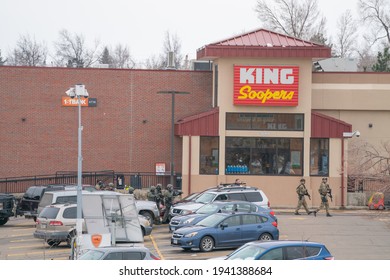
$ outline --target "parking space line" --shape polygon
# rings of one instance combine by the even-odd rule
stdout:
[[[164,260],[165,259],[163,255],[159,249],[159,248],[152,235],[149,235],[149,236],[156,251],[160,257],[161,260]]]
[[[26,256],[24,255],[45,255],[49,253],[45,252],[39,251],[41,252],[35,252],[21,253],[7,254],[7,257]],[[57,253],[61,253],[68,252],[71,250],[69,249],[60,249],[62,250],[58,250],[54,251]]]

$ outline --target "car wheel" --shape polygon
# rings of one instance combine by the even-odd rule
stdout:
[[[8,219],[9,218],[0,218],[0,225],[3,225],[7,223]]]
[[[199,249],[203,252],[208,252],[212,251],[214,246],[214,242],[213,238],[209,236],[204,236],[200,241]]]
[[[49,240],[48,239],[47,244],[52,247],[56,247],[62,242],[53,240]]]
[[[153,226],[154,222],[153,215],[151,213],[147,212],[144,211],[144,212],[139,213],[146,218],[150,223],[151,226]]]
[[[264,233],[260,235],[259,240],[264,241],[274,240],[273,239],[273,238],[271,234],[267,233]]]
[[[384,210],[384,206],[383,205],[379,205],[378,208],[378,210]]]

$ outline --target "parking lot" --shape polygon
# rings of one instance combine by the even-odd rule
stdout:
[[[301,240],[308,240],[321,242],[325,244],[337,260],[390,260],[390,211],[346,210],[332,210],[333,217],[325,217],[324,212],[320,212],[317,217],[304,215],[298,216],[293,215],[291,210],[276,210],[279,224],[280,239]],[[35,226],[33,220],[29,220],[22,217],[13,218],[5,225],[0,227],[0,260],[39,260],[52,259],[67,260],[71,249],[62,242],[60,246],[51,248],[45,243],[33,237]],[[185,251],[180,248],[170,246],[170,235],[167,224],[154,226],[151,236],[145,237],[145,245],[154,253],[164,260],[201,260],[226,255],[234,249],[219,249],[208,253],[204,253],[197,250]]]

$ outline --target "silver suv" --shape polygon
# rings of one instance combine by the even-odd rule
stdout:
[[[62,242],[67,242],[68,246],[70,246],[72,238],[76,235],[77,208],[77,204],[58,204],[54,205],[50,205],[43,208],[38,217],[36,221],[36,229],[34,233],[34,237],[39,239],[43,239],[50,246],[58,246]],[[83,223],[83,231],[85,231],[85,223]]]
[[[263,191],[255,187],[246,186],[240,185],[223,185],[213,188],[209,189],[204,192],[199,196],[192,202],[188,203],[181,203],[177,204],[170,209],[170,216],[185,215],[190,214],[194,212],[198,209],[205,204],[216,201],[236,200],[237,201],[248,201],[267,209],[270,208],[270,203],[267,197]]]

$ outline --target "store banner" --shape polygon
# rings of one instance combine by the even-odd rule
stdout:
[[[298,106],[299,73],[299,66],[254,66],[234,65],[234,105],[245,105],[268,106]]]

